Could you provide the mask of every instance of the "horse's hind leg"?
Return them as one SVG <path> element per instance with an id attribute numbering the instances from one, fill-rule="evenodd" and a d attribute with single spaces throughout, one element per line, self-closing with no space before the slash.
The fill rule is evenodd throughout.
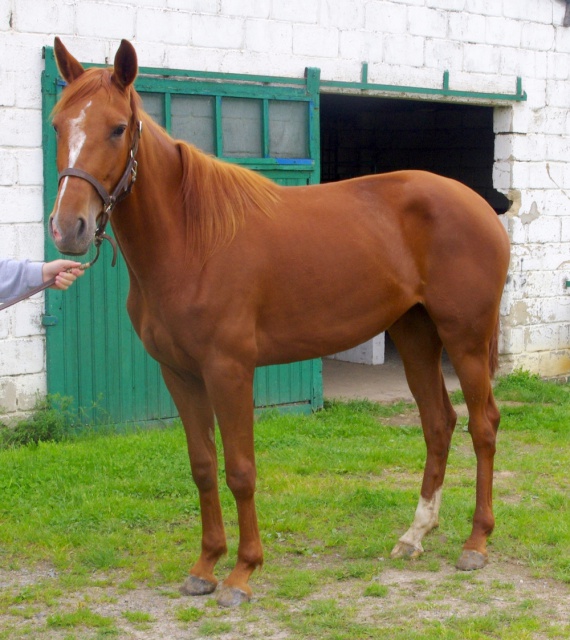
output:
<path id="1" fill-rule="evenodd" d="M 417 557 L 423 552 L 422 539 L 429 531 L 437 526 L 444 478 L 451 438 L 456 424 L 456 416 L 447 393 L 441 368 L 442 344 L 434 324 L 423 307 L 417 306 L 411 309 L 388 330 L 402 358 L 408 383 L 419 409 L 427 451 L 427 455 L 420 497 L 413 523 L 406 533 L 402 536 L 392 552 L 392 557 Z"/>
<path id="2" fill-rule="evenodd" d="M 494 527 L 494 518 L 492 508 L 492 495 L 493 471 L 496 437 L 500 419 L 500 415 L 493 396 L 489 366 L 489 343 L 482 339 L 477 346 L 470 345 L 461 340 L 455 344 L 446 342 L 447 349 L 461 383 L 469 413 L 469 428 L 477 460 L 476 504 L 474 513 L 472 533 L 464 545 L 463 552 L 457 564 L 457 568 L 463 570 L 481 569 L 487 562 L 486 542 Z"/>

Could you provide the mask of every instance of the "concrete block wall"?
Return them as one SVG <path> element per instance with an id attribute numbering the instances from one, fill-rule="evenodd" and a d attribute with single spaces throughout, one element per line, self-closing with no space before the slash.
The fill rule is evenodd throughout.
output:
<path id="1" fill-rule="evenodd" d="M 369 62 L 369 82 L 441 87 L 443 70 L 450 70 L 451 88 L 478 91 L 513 92 L 517 75 L 522 76 L 529 101 L 495 111 L 496 161 L 493 174 L 496 186 L 515 203 L 505 222 L 513 241 L 513 267 L 503 306 L 503 347 L 505 367 L 525 366 L 548 376 L 570 371 L 569 292 L 561 283 L 570 278 L 570 173 L 568 169 L 570 82 L 570 30 L 562 26 L 565 4 L 559 0 L 289 0 L 74 0 L 0 0 L 0 256 L 39 259 L 43 258 L 44 232 L 42 204 L 41 93 L 42 48 L 59 35 L 79 59 L 88 62 L 112 61 L 120 37 L 134 41 L 142 66 L 180 68 L 302 77 L 306 66 L 319 67 L 324 80 L 359 80 L 362 61 Z M 11 413 L 26 409 L 36 393 L 45 392 L 45 371 L 40 299 L 9 312 L 0 318 L 0 401 Z"/>
<path id="2" fill-rule="evenodd" d="M 359 364 L 372 365 L 380 365 L 384 363 L 385 359 L 385 333 L 381 333 L 370 340 L 366 342 L 348 350 L 340 352 L 329 357 L 337 360 Z"/>

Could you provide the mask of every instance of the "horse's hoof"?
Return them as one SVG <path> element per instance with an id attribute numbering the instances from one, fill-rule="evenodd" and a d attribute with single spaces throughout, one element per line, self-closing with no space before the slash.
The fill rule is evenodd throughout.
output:
<path id="1" fill-rule="evenodd" d="M 250 601 L 251 595 L 242 590 L 234 587 L 230 587 L 222 585 L 218 591 L 217 602 L 220 607 L 227 607 L 225 608 L 235 607 Z"/>
<path id="2" fill-rule="evenodd" d="M 464 550 L 456 565 L 456 568 L 462 571 L 470 571 L 482 569 L 488 563 L 488 559 L 487 555 L 473 550 Z"/>
<path id="3" fill-rule="evenodd" d="M 409 544 L 405 542 L 399 541 L 394 548 L 391 553 L 391 557 L 395 559 L 403 558 L 407 558 L 412 559 L 419 557 L 423 552 L 423 548 L 414 546 Z"/>
<path id="4" fill-rule="evenodd" d="M 183 595 L 196 596 L 206 595 L 214 592 L 217 586 L 216 583 L 194 575 L 189 575 L 179 590 Z"/>

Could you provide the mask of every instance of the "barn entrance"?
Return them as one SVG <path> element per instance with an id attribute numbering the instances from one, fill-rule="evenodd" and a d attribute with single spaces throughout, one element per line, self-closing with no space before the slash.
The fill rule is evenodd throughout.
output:
<path id="1" fill-rule="evenodd" d="M 493 107 L 472 105 L 321 94 L 321 183 L 330 182 L 370 174 L 405 169 L 420 169 L 430 171 L 456 179 L 468 185 L 485 198 L 498 213 L 504 213 L 510 204 L 506 197 L 494 189 L 492 181 L 494 154 Z"/>
<path id="2" fill-rule="evenodd" d="M 500 215 L 508 210 L 511 202 L 493 187 L 494 142 L 493 119 L 493 107 L 475 105 L 330 94 L 320 96 L 321 164 L 321 182 L 331 182 L 365 175 L 405 169 L 419 169 L 431 171 L 461 181 L 476 190 Z M 338 377 L 338 361 L 370 365 L 386 364 L 392 368 L 399 357 L 388 336 L 382 334 L 373 340 L 347 352 L 333 356 L 333 362 L 325 360 L 323 366 L 325 394 L 327 390 L 327 371 Z"/>

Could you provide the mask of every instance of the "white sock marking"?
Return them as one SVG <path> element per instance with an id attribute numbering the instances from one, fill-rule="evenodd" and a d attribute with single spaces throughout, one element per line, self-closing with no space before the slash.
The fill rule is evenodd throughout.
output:
<path id="1" fill-rule="evenodd" d="M 442 486 L 435 491 L 431 500 L 427 500 L 420 496 L 413 523 L 407 532 L 400 538 L 400 542 L 407 543 L 420 551 L 424 551 L 421 543 L 424 536 L 438 524 L 438 519 L 442 496 Z"/>

